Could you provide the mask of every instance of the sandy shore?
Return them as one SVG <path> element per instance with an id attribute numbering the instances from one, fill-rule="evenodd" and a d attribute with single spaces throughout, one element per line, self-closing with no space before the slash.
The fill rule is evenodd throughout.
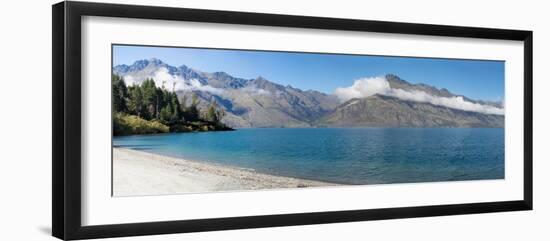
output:
<path id="1" fill-rule="evenodd" d="M 337 184 L 279 176 L 264 174 L 249 170 L 175 158 L 122 148 L 113 148 L 113 196 L 154 195 L 188 193 L 199 193 L 221 191 L 248 190 L 283 188 L 313 187 L 337 185 Z"/>

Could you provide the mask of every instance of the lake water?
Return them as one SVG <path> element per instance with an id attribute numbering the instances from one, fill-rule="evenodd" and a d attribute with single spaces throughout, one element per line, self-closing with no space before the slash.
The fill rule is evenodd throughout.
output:
<path id="1" fill-rule="evenodd" d="M 397 183 L 466 180 L 495 179 L 504 179 L 504 129 L 499 128 L 275 128 L 261 128 L 257 129 L 242 129 L 226 132 L 178 133 L 170 134 L 115 137 L 112 145 L 159 154 L 250 169 L 270 174 L 347 184 Z"/>

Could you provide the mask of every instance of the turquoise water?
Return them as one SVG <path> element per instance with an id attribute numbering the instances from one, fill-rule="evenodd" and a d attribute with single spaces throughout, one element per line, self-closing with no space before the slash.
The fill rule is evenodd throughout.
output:
<path id="1" fill-rule="evenodd" d="M 293 177 L 347 184 L 368 184 L 422 182 L 463 180 L 498 179 L 504 178 L 504 129 L 500 128 L 272 128 L 242 129 L 226 132 L 183 133 L 118 137 L 113 138 L 113 145 L 159 154 L 250 169 L 265 173 Z"/>

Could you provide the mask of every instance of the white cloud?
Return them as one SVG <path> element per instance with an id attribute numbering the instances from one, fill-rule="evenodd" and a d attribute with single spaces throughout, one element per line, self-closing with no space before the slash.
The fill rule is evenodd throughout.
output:
<path id="1" fill-rule="evenodd" d="M 382 77 L 376 77 L 372 78 L 364 78 L 356 80 L 352 86 L 337 88 L 334 93 L 341 101 L 346 101 L 353 98 L 362 98 L 377 94 L 398 98 L 403 100 L 427 103 L 450 108 L 462 110 L 489 114 L 504 115 L 504 109 L 493 106 L 470 102 L 459 96 L 453 97 L 443 97 L 432 95 L 422 91 L 408 91 L 401 89 L 395 89 L 391 88 L 388 81 Z"/>
<path id="2" fill-rule="evenodd" d="M 337 88 L 334 93 L 341 101 L 346 101 L 353 98 L 358 98 L 367 97 L 376 94 L 386 94 L 390 89 L 389 83 L 387 82 L 385 78 L 381 77 L 375 77 L 371 78 L 364 78 L 356 80 L 353 85 L 349 87 L 345 87 Z"/>
<path id="3" fill-rule="evenodd" d="M 213 87 L 209 85 L 204 85 L 196 79 L 187 80 L 179 76 L 173 75 L 170 74 L 167 68 L 164 67 L 159 69 L 152 74 L 144 77 L 138 80 L 136 77 L 129 75 L 124 76 L 124 80 L 127 85 L 140 84 L 147 78 L 152 78 L 155 82 L 156 87 L 165 87 L 166 89 L 180 91 L 178 90 L 187 91 L 192 91 L 196 90 L 209 92 L 215 94 L 221 94 L 223 91 L 223 89 Z"/>
<path id="4" fill-rule="evenodd" d="M 247 86 L 243 88 L 240 89 L 243 91 L 252 95 L 269 95 L 272 93 L 268 91 L 263 89 L 258 88 L 251 86 Z"/>
<path id="5" fill-rule="evenodd" d="M 204 85 L 200 83 L 197 79 L 191 79 L 189 82 L 188 89 L 193 90 L 197 90 L 209 92 L 213 94 L 221 94 L 223 93 L 223 89 L 213 87 L 209 85 Z"/>
<path id="6" fill-rule="evenodd" d="M 169 74 L 169 73 L 168 69 L 163 67 L 158 70 L 154 72 L 153 76 L 149 76 L 155 81 L 155 85 L 159 87 L 163 87 L 170 90 L 174 89 L 175 90 L 182 90 L 186 89 L 186 81 L 182 78 L 181 77 Z"/>
<path id="7" fill-rule="evenodd" d="M 126 85 L 127 86 L 131 86 L 135 84 L 140 84 L 130 75 L 125 75 L 127 76 L 123 76 L 123 79 Z"/>

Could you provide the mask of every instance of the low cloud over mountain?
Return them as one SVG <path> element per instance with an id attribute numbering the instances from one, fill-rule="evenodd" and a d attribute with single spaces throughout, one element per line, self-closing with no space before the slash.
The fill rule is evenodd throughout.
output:
<path id="1" fill-rule="evenodd" d="M 156 85 L 176 91 L 181 99 L 185 96 L 188 102 L 191 93 L 197 94 L 204 108 L 210 101 L 216 101 L 228 112 L 223 122 L 234 127 L 300 127 L 323 126 L 393 126 L 404 127 L 408 126 L 423 127 L 502 127 L 504 123 L 504 109 L 502 104 L 485 101 L 473 100 L 461 95 L 454 94 L 445 89 L 440 89 L 424 84 L 412 84 L 394 75 L 387 75 L 383 77 L 357 79 L 352 86 L 337 88 L 333 94 L 327 94 L 312 90 L 304 90 L 278 84 L 261 77 L 250 79 L 236 78 L 224 72 L 209 73 L 190 68 L 184 65 L 177 67 L 169 65 L 157 59 L 137 60 L 133 65 L 118 65 L 113 68 L 113 73 L 123 77 L 127 85 L 139 84 L 148 77 L 154 79 Z"/>
<path id="2" fill-rule="evenodd" d="M 150 74 L 142 77 L 143 78 L 134 78 L 134 76 L 130 74 L 123 76 L 126 85 L 130 85 L 139 84 L 146 78 L 152 78 L 157 86 L 164 86 L 165 88 L 172 89 L 176 91 L 204 91 L 209 92 L 215 94 L 221 94 L 224 90 L 220 88 L 216 88 L 206 84 L 202 84 L 199 80 L 195 78 L 191 79 L 185 79 L 181 76 L 173 74 L 170 74 L 169 70 L 165 67 L 160 67 Z"/>
<path id="3" fill-rule="evenodd" d="M 203 108 L 212 101 L 217 101 L 227 114 L 223 122 L 233 127 L 308 127 L 315 120 L 335 109 L 340 103 L 336 97 L 315 91 L 304 91 L 288 86 L 279 85 L 260 77 L 253 79 L 236 78 L 224 72 L 209 73 L 192 69 L 184 65 L 177 67 L 171 66 L 157 59 L 140 60 L 131 65 L 118 65 L 113 68 L 114 73 L 123 77 L 127 85 L 139 84 L 147 78 L 153 78 L 156 85 L 175 90 L 182 99 L 185 95 L 188 102 L 192 93 L 197 94 Z"/>
<path id="4" fill-rule="evenodd" d="M 487 114 L 504 115 L 504 109 L 496 106 L 472 102 L 464 99 L 464 96 L 439 96 L 420 90 L 410 89 L 408 90 L 396 88 L 392 88 L 389 81 L 384 77 L 375 77 L 373 78 L 364 78 L 356 80 L 352 86 L 337 88 L 334 93 L 341 101 L 347 101 L 354 98 L 363 98 L 378 94 L 397 98 L 402 100 L 433 104 L 433 105 L 446 107 L 460 110 L 476 112 Z"/>

